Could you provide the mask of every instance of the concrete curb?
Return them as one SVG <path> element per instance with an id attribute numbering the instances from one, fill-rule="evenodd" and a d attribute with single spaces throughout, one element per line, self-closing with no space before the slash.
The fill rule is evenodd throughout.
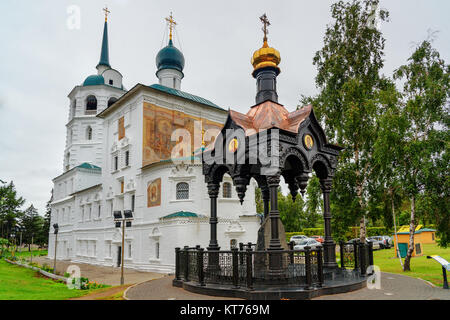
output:
<path id="1" fill-rule="evenodd" d="M 36 271 L 49 278 L 53 278 L 51 279 L 62 281 L 66 283 L 68 278 L 61 276 L 56 275 L 45 271 L 39 268 L 31 266 L 17 262 L 12 261 L 7 259 L 5 259 L 5 261 L 11 264 L 17 265 L 23 267 Z"/>

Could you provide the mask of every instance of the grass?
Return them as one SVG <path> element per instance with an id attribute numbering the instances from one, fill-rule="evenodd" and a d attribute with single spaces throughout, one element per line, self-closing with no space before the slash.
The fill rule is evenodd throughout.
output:
<path id="1" fill-rule="evenodd" d="M 0 260 L 0 300 L 61 300 L 83 296 L 94 291 L 92 290 L 85 290 L 69 289 L 65 283 L 55 281 L 44 277 L 35 271 L 20 266 L 12 265 L 1 259 Z"/>
<path id="2" fill-rule="evenodd" d="M 395 249 L 383 249 L 374 251 L 374 264 L 378 266 L 382 272 L 390 272 L 422 279 L 430 282 L 437 286 L 443 287 L 443 278 L 441 265 L 433 259 L 427 259 L 427 255 L 438 255 L 450 262 L 450 248 L 445 249 L 437 246 L 437 244 L 423 244 L 423 255 L 411 258 L 411 271 L 403 271 L 400 262 L 395 253 Z"/>

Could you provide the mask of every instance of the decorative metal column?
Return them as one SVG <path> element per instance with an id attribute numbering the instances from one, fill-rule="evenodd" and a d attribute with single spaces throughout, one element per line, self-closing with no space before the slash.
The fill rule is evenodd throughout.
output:
<path id="1" fill-rule="evenodd" d="M 219 262 L 219 252 L 220 248 L 217 241 L 217 225 L 218 221 L 217 214 L 217 199 L 220 185 L 217 183 L 208 183 L 208 193 L 210 197 L 210 240 L 208 248 L 207 246 L 208 254 L 208 264 L 207 268 L 208 272 L 215 272 L 220 269 Z"/>
<path id="2" fill-rule="evenodd" d="M 210 199 L 210 240 L 209 245 L 207 249 L 210 250 L 220 250 L 217 240 L 217 225 L 218 221 L 217 214 L 217 199 L 220 185 L 217 183 L 208 183 L 208 192 Z"/>
<path id="3" fill-rule="evenodd" d="M 274 176 L 268 176 L 267 181 L 270 193 L 270 211 L 269 216 L 271 220 L 271 237 L 268 250 L 282 250 L 281 242 L 280 242 L 278 229 L 279 221 L 280 217 L 278 209 L 278 190 L 280 179 L 279 174 Z"/>
<path id="4" fill-rule="evenodd" d="M 332 180 L 330 177 L 325 179 L 320 179 L 320 183 L 323 194 L 324 208 L 324 215 L 323 213 L 324 221 L 324 240 L 323 244 L 324 252 L 324 267 L 338 268 L 336 261 L 335 246 L 336 246 L 331 234 L 331 219 L 330 202 L 329 198 L 332 186 Z"/>

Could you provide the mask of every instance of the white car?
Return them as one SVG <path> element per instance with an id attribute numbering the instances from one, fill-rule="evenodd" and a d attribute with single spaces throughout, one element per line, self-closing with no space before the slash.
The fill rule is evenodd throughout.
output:
<path id="1" fill-rule="evenodd" d="M 290 238 L 290 242 L 294 241 L 295 245 L 299 244 L 302 240 L 308 239 L 308 237 L 304 235 L 295 235 Z"/>
<path id="2" fill-rule="evenodd" d="M 322 245 L 322 244 L 314 239 L 313 239 L 308 238 L 301 241 L 296 245 L 294 246 L 294 250 L 302 250 L 307 246 L 311 247 L 311 249 L 316 249 L 323 246 Z"/>

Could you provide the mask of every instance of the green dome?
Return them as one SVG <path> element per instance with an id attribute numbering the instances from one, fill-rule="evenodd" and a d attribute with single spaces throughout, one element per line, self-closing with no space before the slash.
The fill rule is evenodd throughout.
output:
<path id="1" fill-rule="evenodd" d="M 185 61 L 182 52 L 173 46 L 172 40 L 170 40 L 168 46 L 167 46 L 160 50 L 156 57 L 156 65 L 159 71 L 162 69 L 173 69 L 177 70 L 181 72 L 183 71 Z"/>
<path id="2" fill-rule="evenodd" d="M 87 77 L 85 81 L 83 82 L 83 86 L 101 85 L 104 85 L 105 83 L 104 77 L 101 75 L 92 75 L 88 77 Z"/>

